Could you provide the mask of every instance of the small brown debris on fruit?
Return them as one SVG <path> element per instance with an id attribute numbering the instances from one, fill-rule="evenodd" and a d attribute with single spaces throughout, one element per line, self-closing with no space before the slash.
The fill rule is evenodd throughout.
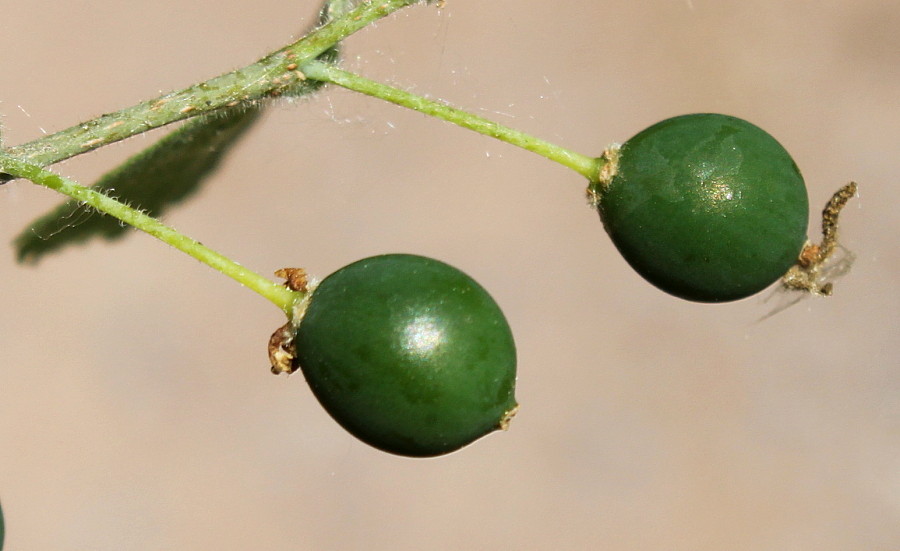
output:
<path id="1" fill-rule="evenodd" d="M 807 242 L 801 251 L 798 260 L 799 267 L 807 268 L 814 264 L 819 257 L 820 248 L 819 245 Z"/>
<path id="2" fill-rule="evenodd" d="M 519 411 L 520 406 L 518 404 L 509 411 L 505 412 L 498 425 L 499 429 L 505 431 L 509 429 L 511 421 Z"/>

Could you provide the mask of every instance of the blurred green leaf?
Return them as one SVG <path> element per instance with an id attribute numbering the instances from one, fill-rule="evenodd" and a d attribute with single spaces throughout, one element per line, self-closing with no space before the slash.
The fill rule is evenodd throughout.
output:
<path id="1" fill-rule="evenodd" d="M 2 551 L 4 541 L 5 537 L 5 525 L 2 510 L 0 507 L 0 551 Z"/>
<path id="2" fill-rule="evenodd" d="M 147 149 L 129 159 L 122 165 L 100 178 L 94 188 L 142 210 L 152 216 L 159 216 L 170 206 L 181 201 L 196 191 L 204 178 L 214 171 L 224 156 L 259 116 L 260 109 L 236 109 L 221 115 L 213 115 L 191 120 Z M 43 255 L 68 245 L 97 237 L 112 239 L 122 236 L 128 227 L 112 217 L 92 211 L 77 201 L 69 200 L 32 223 L 14 240 L 19 261 L 35 262 Z"/>

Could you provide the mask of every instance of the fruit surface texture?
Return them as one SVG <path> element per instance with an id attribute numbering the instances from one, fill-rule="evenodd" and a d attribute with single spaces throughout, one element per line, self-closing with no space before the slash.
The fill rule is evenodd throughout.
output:
<path id="1" fill-rule="evenodd" d="M 316 397 L 333 418 L 357 438 L 379 449 L 401 455 L 423 457 L 449 453 L 505 425 L 515 406 L 516 351 L 510 327 L 496 302 L 476 281 L 450 265 L 429 258 L 398 253 L 367 258 L 349 265 L 326 277 L 313 291 L 294 337 L 297 361 Z"/>
<path id="2" fill-rule="evenodd" d="M 595 188 L 600 215 L 608 234 L 629 264 L 652 284 L 669 293 L 688 300 L 704 302 L 732 301 L 753 295 L 777 281 L 795 263 L 806 240 L 809 211 L 806 188 L 798 167 L 785 149 L 773 137 L 755 125 L 735 117 L 707 113 L 684 115 L 664 120 L 635 135 L 619 148 L 613 177 Z"/>

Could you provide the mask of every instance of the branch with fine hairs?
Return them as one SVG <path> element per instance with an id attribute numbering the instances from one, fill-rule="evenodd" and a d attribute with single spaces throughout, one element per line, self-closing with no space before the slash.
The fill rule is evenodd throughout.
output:
<path id="1" fill-rule="evenodd" d="M 242 284 L 276 305 L 290 317 L 295 303 L 305 295 L 301 292 L 294 291 L 240 265 L 229 258 L 209 248 L 155 219 L 104 194 L 68 179 L 37 165 L 10 156 L 0 151 L 0 170 L 17 178 L 25 178 L 37 184 L 59 192 L 139 229 L 170 245 Z"/>
<path id="2" fill-rule="evenodd" d="M 149 130 L 192 117 L 289 93 L 291 88 L 301 84 L 305 77 L 296 67 L 315 58 L 348 36 L 370 24 L 402 8 L 424 0 L 364 0 L 358 7 L 311 32 L 299 40 L 275 52 L 248 66 L 116 112 L 103 115 L 48 136 L 17 146 L 10 147 L 3 150 L 8 155 L 39 166 L 47 166 Z M 4 182 L 4 175 L 0 173 L 0 183 Z"/>
<path id="3" fill-rule="evenodd" d="M 540 155 L 575 171 L 582 175 L 591 182 L 597 181 L 601 170 L 606 163 L 604 158 L 586 156 L 463 110 L 381 83 L 374 81 L 324 62 L 312 60 L 298 66 L 307 78 L 333 84 L 423 113 L 508 143 Z"/>

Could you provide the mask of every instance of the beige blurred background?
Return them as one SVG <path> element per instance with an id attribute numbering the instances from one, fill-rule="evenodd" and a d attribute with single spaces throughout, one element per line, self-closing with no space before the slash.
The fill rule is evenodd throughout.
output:
<path id="1" fill-rule="evenodd" d="M 283 320 L 275 309 L 238 285 L 144 235 L 72 249 L 30 267 L 16 265 L 11 245 L 0 251 L 0 483 L 9 550 L 232 549 L 300 550 L 545 549 L 664 550 L 900 550 L 900 311 L 897 195 L 900 136 L 900 3 L 893 0 L 815 1 L 632 0 L 628 1 L 448 0 L 445 8 L 410 8 L 347 41 L 347 67 L 457 104 L 591 155 L 670 115 L 711 110 L 747 118 L 775 135 L 793 155 L 806 177 L 816 213 L 835 189 L 854 178 L 862 187 L 843 217 L 841 241 L 858 256 L 851 273 L 836 283 L 833 299 L 810 299 L 759 323 L 774 304 L 757 297 L 726 305 L 699 305 L 672 298 L 647 285 L 618 256 L 583 197 L 584 182 L 572 172 L 504 144 L 341 90 L 274 107 L 197 198 L 167 215 L 166 221 L 261 273 L 296 264 L 322 276 L 363 256 L 393 251 L 431 255 L 458 266 L 486 286 L 504 308 L 517 337 L 520 355 L 518 395 L 523 407 L 511 430 L 441 459 L 409 460 L 371 450 L 344 433 L 316 403 L 300 376 L 276 378 L 268 373 L 265 340 Z M 1 2 L 3 44 L 0 56 L 0 109 L 5 144 L 15 144 L 240 66 L 290 40 L 316 12 L 316 1 L 57 1 Z M 21 181 L 0 187 L 0 234 L 8 241 L 34 217 L 59 201 L 53 194 Z M 161 134 L 137 138 L 56 168 L 87 183 Z"/>

